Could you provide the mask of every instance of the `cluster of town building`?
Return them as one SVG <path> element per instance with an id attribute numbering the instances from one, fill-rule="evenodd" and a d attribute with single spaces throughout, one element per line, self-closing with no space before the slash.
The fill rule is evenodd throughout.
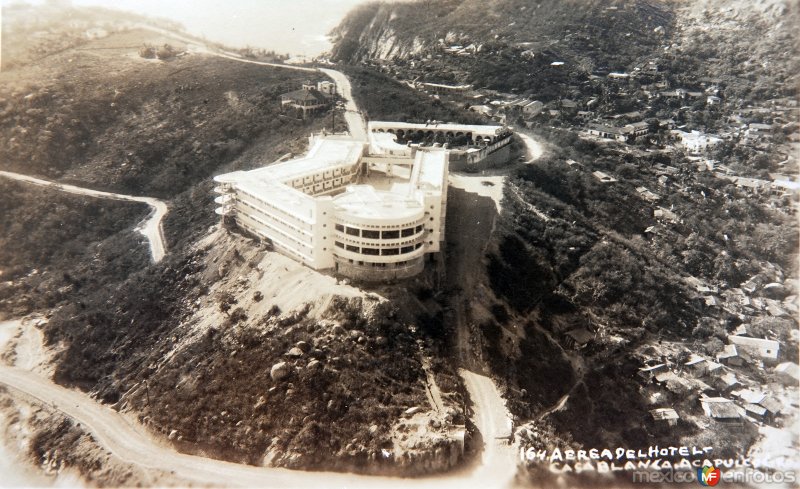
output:
<path id="1" fill-rule="evenodd" d="M 788 388 L 796 387 L 800 381 L 800 365 L 790 361 L 780 361 L 781 350 L 779 341 L 747 336 L 747 328 L 742 325 L 736 333 L 728 336 L 728 344 L 713 358 L 693 353 L 681 362 L 662 361 L 643 366 L 639 371 L 645 385 L 649 385 L 650 399 L 655 406 L 651 411 L 654 420 L 673 424 L 684 416 L 688 417 L 695 406 L 684 404 L 683 400 L 696 398 L 704 415 L 711 421 L 728 424 L 740 424 L 746 421 L 774 423 L 789 409 L 784 396 L 780 395 L 772 388 L 765 390 L 766 385 L 751 381 L 749 369 L 759 370 L 759 378 L 768 378 L 773 385 L 782 385 Z"/>
<path id="2" fill-rule="evenodd" d="M 602 100 L 597 96 L 579 97 L 575 90 L 576 99 L 563 98 L 545 103 L 535 99 L 486 89 L 476 89 L 470 85 L 452 85 L 416 82 L 406 82 L 412 87 L 438 97 L 446 97 L 502 124 L 511 123 L 529 126 L 540 124 L 568 125 L 582 137 L 598 142 L 611 141 L 628 144 L 648 139 L 652 144 L 650 151 L 668 153 L 680 151 L 696 164 L 698 171 L 709 171 L 751 194 L 778 196 L 793 196 L 800 193 L 800 183 L 790 176 L 791 170 L 784 165 L 790 160 L 773 162 L 769 177 L 744 176 L 714 158 L 716 151 L 724 145 L 734 145 L 750 152 L 765 153 L 775 149 L 774 137 L 787 132 L 787 127 L 795 125 L 794 131 L 788 131 L 787 144 L 800 144 L 800 136 L 790 113 L 798 110 L 797 101 L 789 99 L 774 99 L 758 107 L 734 107 L 728 102 L 717 80 L 700 80 L 698 89 L 670 88 L 655 62 L 648 62 L 628 73 L 608 73 L 604 84 L 611 87 L 605 94 L 606 101 L 636 93 L 653 106 L 658 103 L 669 108 L 655 113 L 647 106 L 641 110 L 601 115 L 598 110 Z M 683 114 L 697 110 L 697 103 L 724 113 L 723 123 L 713 134 L 687 123 L 677 123 Z M 637 85 L 638 93 L 627 85 L 631 80 L 651 82 Z M 604 174 L 595 176 L 604 183 L 616 181 L 613 177 Z M 790 152 L 788 146 L 783 149 L 787 156 Z"/>
<path id="3" fill-rule="evenodd" d="M 745 321 L 729 334 L 723 347 L 713 355 L 691 353 L 682 357 L 675 352 L 685 351 L 680 344 L 675 344 L 671 355 L 645 356 L 645 365 L 638 370 L 652 407 L 650 411 L 654 421 L 675 425 L 680 419 L 695 420 L 698 408 L 709 421 L 728 424 L 740 424 L 746 421 L 780 424 L 782 415 L 792 408 L 788 405 L 800 381 L 800 366 L 791 359 L 796 357 L 789 351 L 785 351 L 780 340 L 755 336 L 748 320 L 758 316 L 788 319 L 798 314 L 797 293 L 800 286 L 795 279 L 783 281 L 780 271 L 774 270 L 772 276 L 762 273 L 751 278 L 740 286 L 720 292 L 718 288 L 691 277 L 686 279 L 686 285 L 694 289 L 698 300 L 707 307 L 724 311 Z M 562 343 L 575 350 L 591 349 L 598 341 L 596 332 L 586 326 L 566 327 L 560 334 Z M 783 385 L 784 393 L 776 388 Z"/>

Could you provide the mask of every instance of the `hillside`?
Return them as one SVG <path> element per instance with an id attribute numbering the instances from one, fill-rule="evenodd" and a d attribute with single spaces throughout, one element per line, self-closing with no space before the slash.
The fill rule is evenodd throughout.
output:
<path id="1" fill-rule="evenodd" d="M 670 51 L 672 55 L 669 70 L 680 76 L 718 80 L 726 85 L 728 95 L 741 98 L 744 103 L 754 100 L 796 95 L 800 74 L 800 60 L 797 55 L 800 41 L 794 30 L 800 20 L 800 6 L 796 2 L 777 0 L 764 0 L 756 2 L 745 2 L 734 0 L 708 0 L 701 2 L 689 2 L 677 10 L 678 24 Z"/>
<path id="2" fill-rule="evenodd" d="M 479 52 L 487 53 L 502 47 L 520 47 L 535 51 L 547 51 L 549 55 L 589 66 L 626 64 L 626 57 L 636 56 L 630 49 L 620 49 L 634 35 L 638 42 L 636 49 L 646 50 L 664 39 L 662 30 L 670 27 L 671 17 L 668 11 L 656 2 L 545 1 L 534 4 L 519 0 L 504 0 L 487 5 L 477 0 L 445 0 L 395 4 L 371 3 L 355 9 L 332 34 L 338 41 L 332 54 L 339 60 L 352 62 L 374 59 L 408 58 L 440 45 L 458 44 L 462 46 L 473 44 L 481 48 Z M 657 33 L 652 32 L 659 27 L 663 28 Z"/>
<path id="3" fill-rule="evenodd" d="M 307 77 L 288 70 L 266 70 L 260 67 L 202 55 L 184 55 L 165 61 L 140 57 L 138 51 L 145 44 L 160 46 L 168 43 L 182 53 L 188 46 L 140 29 L 126 30 L 50 56 L 43 61 L 2 72 L 0 124 L 5 135 L 0 144 L 0 156 L 6 169 L 23 173 L 80 182 L 102 189 L 169 198 L 210 176 L 217 168 L 233 160 L 254 141 L 263 135 L 291 134 L 304 125 L 292 119 L 280 119 L 277 96 L 298 86 Z"/>
<path id="4" fill-rule="evenodd" d="M 469 0 L 446 0 L 392 4 L 371 3 L 354 10 L 332 33 L 335 44 L 332 57 L 344 62 L 396 63 L 412 70 L 410 78 L 418 76 L 425 81 L 470 83 L 500 90 L 541 88 L 545 80 L 571 72 L 590 73 L 594 70 L 619 70 L 657 49 L 671 32 L 673 19 L 670 11 L 658 2 L 626 1 L 605 2 L 595 1 L 546 1 L 535 4 L 520 0 L 503 0 L 487 6 L 484 2 Z M 465 53 L 452 54 L 451 48 L 465 48 Z M 567 64 L 554 69 L 549 65 L 557 61 Z"/>
<path id="5" fill-rule="evenodd" d="M 736 397 L 719 377 L 736 376 L 736 388 L 768 391 L 781 400 L 797 391 L 780 386 L 767 361 L 721 366 L 715 373 L 688 368 L 687 359 L 698 356 L 711 365 L 735 333 L 780 343 L 780 361 L 797 361 L 798 192 L 776 186 L 783 180 L 796 182 L 798 169 L 797 52 L 798 3 L 782 1 L 743 2 L 736 0 L 610 2 L 541 2 L 540 10 L 528 2 L 446 2 L 372 3 L 355 10 L 334 33 L 338 40 L 333 53 L 363 80 L 389 77 L 432 100 L 431 111 L 469 109 L 530 134 L 547 147 L 545 158 L 508 173 L 500 214 L 476 277 L 468 312 L 482 341 L 477 347 L 503 386 L 521 446 L 553 449 L 705 443 L 708 426 L 715 426 L 715 452 L 725 457 L 746 456 L 749 448 L 768 444 L 761 421 L 750 417 L 736 428 L 715 423 L 703 413 L 702 396 Z M 647 127 L 645 136 L 615 139 L 597 135 L 596 126 L 620 130 L 628 123 Z M 680 143 L 680 135 L 691 132 L 715 137 L 719 145 L 695 150 Z M 546 486 L 554 482 L 546 464 L 529 462 L 527 481 Z M 797 418 L 796 405 L 785 404 L 785 412 L 770 424 L 788 430 Z M 680 419 L 670 427 L 653 419 L 653 408 L 673 408 Z M 565 484 L 612 484 L 608 479 L 567 476 Z M 364 93 L 382 112 L 391 112 L 389 97 Z M 643 376 L 639 369 L 661 364 L 667 373 L 660 378 Z M 419 82 L 473 85 L 469 90 L 428 86 Z M 540 100 L 540 110 L 530 115 L 518 106 Z"/>
<path id="6" fill-rule="evenodd" d="M 110 282 L 123 279 L 131 271 L 147 265 L 149 257 L 146 246 L 133 230 L 134 226 L 148 215 L 149 210 L 145 205 L 69 195 L 57 191 L 16 182 L 0 178 L 0 206 L 3 210 L 0 220 L 0 265 L 0 316 L 17 316 L 39 309 L 49 308 L 68 300 L 83 286 L 92 287 L 107 278 Z"/>
<path id="7" fill-rule="evenodd" d="M 797 40 L 792 30 L 800 13 L 795 3 L 778 0 L 743 2 L 736 0 L 713 0 L 693 2 L 679 0 L 593 1 L 546 1 L 533 4 L 520 0 L 502 0 L 487 7 L 484 2 L 465 0 L 444 0 L 396 3 L 369 3 L 354 9 L 331 34 L 335 42 L 331 57 L 345 63 L 367 63 L 403 79 L 455 84 L 462 83 L 508 92 L 528 94 L 545 101 L 570 96 L 570 91 L 585 90 L 593 74 L 603 76 L 611 72 L 629 72 L 651 61 L 659 62 L 675 83 L 703 77 L 721 80 L 745 95 L 751 90 L 763 95 L 764 86 L 775 86 L 774 80 L 790 92 L 796 86 Z"/>
<path id="8" fill-rule="evenodd" d="M 0 169 L 131 195 L 158 196 L 169 201 L 171 210 L 164 225 L 168 244 L 175 245 L 206 230 L 214 221 L 208 178 L 223 168 L 253 167 L 292 151 L 296 133 L 304 133 L 318 122 L 279 118 L 277 94 L 296 88 L 306 77 L 287 70 L 272 70 L 204 55 L 185 53 L 187 45 L 135 26 L 109 10 L 34 8 L 19 6 L 3 12 L 3 37 L 34 32 L 41 43 L 4 43 L 0 90 Z M 29 275 L 35 268 L 50 273 L 49 286 L 53 291 L 72 288 L 75 280 L 100 289 L 106 286 L 106 274 L 89 264 L 99 262 L 89 253 L 80 258 L 83 249 L 99 239 L 109 239 L 111 248 L 141 241 L 131 232 L 145 212 L 134 204 L 76 197 L 2 181 L 9 190 L 3 194 L 5 212 L 0 241 L 5 252 L 0 263 L 4 278 L 2 309 L 29 312 L 44 304 L 53 305 L 46 294 L 16 294 L 9 291 L 37 289 L 41 278 Z M 180 56 L 163 60 L 142 58 L 138 51 L 145 45 L 162 46 L 169 43 Z M 120 280 L 137 267 L 115 267 L 115 260 L 108 260 L 113 280 Z M 27 305 L 19 310 L 16 305 L 24 297 Z M 34 46 L 41 57 L 30 56 Z M 65 14 L 71 22 L 59 22 Z M 44 40 L 64 41 L 55 45 Z"/>
<path id="9" fill-rule="evenodd" d="M 0 169 L 95 189 L 162 198 L 170 208 L 162 225 L 169 252 L 160 263 L 151 263 L 135 227 L 148 212 L 137 204 L 89 198 L 1 179 L 3 216 L 0 222 L 0 317 L 14 318 L 37 311 L 49 319 L 42 327 L 56 382 L 80 389 L 138 419 L 179 450 L 248 464 L 413 475 L 444 470 L 463 460 L 464 411 L 463 388 L 452 364 L 441 354 L 443 332 L 435 319 L 442 311 L 431 297 L 431 277 L 424 276 L 399 288 L 362 290 L 315 272 L 220 224 L 214 211 L 212 175 L 265 165 L 282 157 L 307 152 L 308 134 L 330 126 L 330 112 L 303 121 L 281 115 L 278 95 L 295 89 L 314 74 L 243 63 L 198 52 L 196 47 L 123 20 L 108 10 L 69 9 L 68 22 L 60 22 L 51 7 L 16 7 L 4 20 L 4 35 L 33 33 L 40 43 L 4 51 L 0 88 Z M 69 432 L 42 427 L 30 455 L 43 464 L 42 446 L 69 446 L 74 440 Z M 53 462 L 79 466 L 99 484 L 105 483 L 92 458 L 70 453 Z M 141 56 L 153 46 L 156 58 Z M 430 400 L 430 391 L 436 391 L 439 405 Z"/>

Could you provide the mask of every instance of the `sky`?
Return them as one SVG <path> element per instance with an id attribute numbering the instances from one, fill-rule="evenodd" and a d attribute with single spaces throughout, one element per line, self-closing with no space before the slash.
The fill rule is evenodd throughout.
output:
<path id="1" fill-rule="evenodd" d="M 217 41 L 232 47 L 253 47 L 271 49 L 281 53 L 297 55 L 314 56 L 329 49 L 330 45 L 325 36 L 330 30 L 334 28 L 351 8 L 369 0 L 71 0 L 74 6 L 91 5 L 130 11 L 151 16 L 167 18 L 181 23 L 189 33 L 203 36 L 212 41 Z M 44 0 L 27 0 L 27 3 L 42 3 Z"/>

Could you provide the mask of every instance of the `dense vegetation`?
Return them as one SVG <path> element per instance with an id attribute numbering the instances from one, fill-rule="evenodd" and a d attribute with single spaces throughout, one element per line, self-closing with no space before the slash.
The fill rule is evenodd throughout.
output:
<path id="1" fill-rule="evenodd" d="M 595 340 L 586 354 L 592 373 L 574 387 L 568 407 L 550 419 L 559 432 L 569 433 L 580 443 L 622 443 L 635 447 L 664 435 L 652 427 L 633 429 L 627 419 L 647 419 L 647 405 L 639 392 L 635 372 L 641 363 L 629 355 L 635 348 L 656 338 L 674 341 L 701 340 L 697 352 L 712 356 L 721 349 L 728 333 L 743 320 L 736 315 L 711 311 L 683 281 L 689 276 L 734 288 L 761 271 L 765 259 L 790 273 L 796 273 L 798 230 L 796 221 L 785 213 L 769 209 L 762 201 L 720 179 L 692 171 L 690 163 L 660 155 L 653 161 L 619 154 L 611 147 L 582 142 L 566 131 L 541 129 L 539 136 L 554 142 L 550 155 L 536 164 L 520 169 L 507 187 L 497 249 L 490 254 L 488 271 L 492 288 L 517 313 L 539 318 L 525 328 L 529 331 L 521 349 L 533 342 L 536 351 L 547 353 L 552 346 L 535 329 L 541 326 L 557 339 L 570 328 L 583 327 L 595 332 Z M 658 205 L 669 207 L 680 219 L 672 223 L 653 218 L 654 205 L 641 198 L 634 188 L 641 186 L 666 193 L 670 187 L 685 190 L 668 194 Z M 516 380 L 518 386 L 530 386 L 530 358 L 524 354 L 511 367 L 498 362 L 495 368 L 499 375 Z M 547 372 L 543 377 L 570 380 L 570 371 L 559 366 L 560 354 L 542 354 L 553 360 L 532 370 Z M 526 402 L 509 404 L 524 416 L 553 401 L 527 396 Z M 679 168 L 666 190 L 659 181 L 659 161 Z M 489 349 L 497 345 L 495 327 L 491 322 L 483 328 Z M 795 327 L 774 317 L 768 321 L 782 335 Z M 619 179 L 618 183 L 602 183 L 591 174 L 598 169 Z M 529 210 L 529 205 L 545 212 L 549 220 L 545 222 Z M 697 408 L 687 400 L 681 400 L 689 410 Z M 563 392 L 563 384 L 556 382 L 555 392 Z M 654 233 L 645 233 L 646 228 L 658 230 Z"/>
<path id="2" fill-rule="evenodd" d="M 44 329 L 48 344 L 66 343 L 67 349 L 59 353 L 55 380 L 95 392 L 100 399 L 134 411 L 155 430 L 169 436 L 181 449 L 239 462 L 294 467 L 382 472 L 424 471 L 412 461 L 381 458 L 381 448 L 392 449 L 392 427 L 407 408 L 426 404 L 419 346 L 432 340 L 432 331 L 423 324 L 418 330 L 400 320 L 393 305 L 364 306 L 361 299 L 333 298 L 323 321 L 308 314 L 309 306 L 288 312 L 272 306 L 265 314 L 250 318 L 228 291 L 213 296 L 223 314 L 212 310 L 197 314 L 197 305 L 209 300 L 209 285 L 229 275 L 236 282 L 264 260 L 264 252 L 242 238 L 232 237 L 234 245 L 214 246 L 169 253 L 162 265 L 141 269 L 115 288 L 99 289 L 76 304 L 58 309 Z M 458 388 L 451 366 L 436 361 L 437 377 L 444 392 L 456 393 Z M 285 361 L 286 377 L 274 378 L 271 367 Z M 371 315 L 364 312 L 379 307 Z"/>
<path id="3" fill-rule="evenodd" d="M 4 99 L 0 122 L 6 136 L 0 145 L 0 155 L 8 168 L 25 173 L 78 180 L 125 193 L 140 193 L 167 198 L 210 176 L 219 166 L 235 158 L 253 141 L 265 133 L 290 134 L 303 125 L 300 121 L 279 118 L 278 94 L 297 88 L 303 78 L 288 70 L 273 70 L 211 57 L 187 56 L 167 63 L 147 64 L 147 70 L 137 68 L 138 61 L 120 60 L 120 71 L 111 71 L 91 54 L 70 54 L 80 69 L 67 70 L 54 82 L 5 83 L 0 94 Z M 32 80 L 22 69 L 3 76 Z M 142 33 L 127 33 L 119 36 L 137 38 Z M 134 41 L 116 40 L 124 44 Z"/>
<path id="4" fill-rule="evenodd" d="M 534 4 L 521 0 L 505 0 L 488 5 L 476 0 L 434 1 L 395 4 L 373 3 L 354 9 L 334 32 L 339 37 L 333 51 L 334 58 L 344 61 L 366 61 L 388 58 L 407 68 L 411 62 L 419 68 L 413 72 L 424 80 L 442 82 L 469 82 L 476 86 L 506 91 L 514 90 L 543 92 L 552 91 L 573 72 L 591 73 L 595 69 L 624 71 L 625 67 L 662 44 L 672 24 L 672 12 L 660 2 L 620 1 L 612 3 L 597 1 L 545 1 Z M 447 54 L 443 49 L 451 45 L 481 47 L 479 52 L 463 57 Z M 553 61 L 565 62 L 566 66 L 550 67 Z M 636 43 L 630 43 L 632 34 L 636 36 Z"/>
<path id="5" fill-rule="evenodd" d="M 116 13 L 92 9 L 68 9 L 72 23 L 62 23 L 64 11 L 46 6 L 31 14 L 32 7 L 15 7 L 3 18 L 4 34 L 24 29 L 49 33 L 41 42 L 5 44 L 0 89 L 0 157 L 3 169 L 75 183 L 80 186 L 137 195 L 159 196 L 169 201 L 170 210 L 164 223 L 168 248 L 182 248 L 215 223 L 210 177 L 223 169 L 251 168 L 291 151 L 297 152 L 295 132 L 320 126 L 321 122 L 280 118 L 278 94 L 295 89 L 307 77 L 288 70 L 275 70 L 208 56 L 185 55 L 166 62 L 140 59 L 137 48 L 146 43 L 163 44 L 166 38 L 148 31 L 113 27 L 120 18 Z M 82 197 L 0 179 L 2 205 L 0 267 L 3 271 L 3 312 L 19 314 L 79 299 L 120 280 L 150 262 L 143 237 L 132 229 L 150 211 L 145 205 Z M 85 34 L 98 25 L 104 25 L 104 36 L 91 40 Z M 36 268 L 40 274 L 27 275 Z"/>
<path id="6" fill-rule="evenodd" d="M 388 76 L 366 68 L 355 66 L 346 66 L 343 70 L 351 80 L 353 95 L 368 120 L 386 120 L 421 123 L 431 120 L 450 121 L 467 124 L 472 123 L 480 124 L 487 123 L 485 119 L 475 113 L 453 107 L 438 100 L 422 98 L 418 92 Z"/>
<path id="7" fill-rule="evenodd" d="M 0 178 L 0 252 L 0 270 L 3 281 L 0 285 L 0 311 L 16 315 L 54 306 L 68 299 L 82 288 L 92 289 L 126 277 L 130 272 L 146 265 L 150 259 L 147 244 L 142 236 L 133 232 L 133 227 L 149 215 L 150 209 L 144 204 L 106 200 L 75 195 Z"/>

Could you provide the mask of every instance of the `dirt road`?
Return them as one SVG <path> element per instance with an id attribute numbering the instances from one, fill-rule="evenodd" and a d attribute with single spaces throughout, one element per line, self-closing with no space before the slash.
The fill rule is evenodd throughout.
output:
<path id="1" fill-rule="evenodd" d="M 245 63 L 263 66 L 315 73 L 322 73 L 333 79 L 337 86 L 337 90 L 345 101 L 345 117 L 351 136 L 355 139 L 362 141 L 367 141 L 366 124 L 352 96 L 350 80 L 342 73 L 334 69 L 322 68 L 314 68 L 276 63 L 265 62 L 253 60 L 239 56 L 234 53 L 229 53 L 214 49 L 199 41 L 176 33 L 145 24 L 138 24 L 139 28 L 146 29 L 184 42 L 194 47 L 193 51 Z"/>
<path id="2" fill-rule="evenodd" d="M 473 420 L 485 443 L 479 470 L 492 475 L 498 487 L 510 485 L 517 468 L 516 448 L 512 440 L 512 418 L 496 384 L 487 374 L 489 370 L 480 355 L 481 332 L 479 327 L 472 318 L 471 308 L 482 272 L 482 264 L 501 208 L 500 204 L 506 179 L 505 175 L 487 175 L 479 176 L 451 175 L 446 226 L 447 242 L 447 283 L 451 296 L 452 313 L 449 319 L 455 327 L 458 354 L 463 368 L 459 370 L 472 402 Z M 527 135 L 519 133 L 528 153 L 527 164 L 533 163 L 544 154 L 544 149 L 540 143 Z"/>
<path id="3" fill-rule="evenodd" d="M 154 211 L 135 229 L 148 240 L 152 258 L 154 262 L 158 262 L 165 256 L 166 247 L 162 229 L 162 221 L 168 210 L 166 203 L 158 199 L 147 197 L 131 196 L 84 188 L 6 171 L 0 171 L 0 176 L 20 181 L 70 193 L 108 199 L 139 202 L 149 205 Z"/>
<path id="4" fill-rule="evenodd" d="M 507 487 L 516 473 L 515 449 L 509 440 L 511 433 L 511 417 L 496 384 L 488 375 L 488 369 L 480 357 L 480 329 L 472 319 L 471 304 L 482 273 L 482 263 L 498 213 L 498 207 L 492 198 L 451 186 L 448 192 L 448 205 L 446 226 L 447 244 L 446 280 L 452 310 L 448 319 L 456 330 L 455 342 L 462 368 L 459 373 L 467 389 L 472 405 L 473 414 L 472 419 L 484 443 L 480 466 L 476 469 L 494 481 L 494 487 Z"/>
<path id="5" fill-rule="evenodd" d="M 298 471 L 286 469 L 248 466 L 179 453 L 164 443 L 149 436 L 146 429 L 130 419 L 77 391 L 61 387 L 34 373 L 13 367 L 0 366 L 0 384 L 59 411 L 75 420 L 94 437 L 98 443 L 122 461 L 144 467 L 173 473 L 179 485 L 180 481 L 222 487 L 236 486 L 255 487 L 308 488 L 372 488 L 377 487 L 400 488 L 424 488 L 428 487 L 461 488 L 476 487 L 487 488 L 506 487 L 516 468 L 505 463 L 515 457 L 494 451 L 491 461 L 499 459 L 509 471 L 497 471 L 501 464 L 483 464 L 475 470 L 458 472 L 440 477 L 417 479 L 359 475 L 343 473 Z"/>
<path id="6" fill-rule="evenodd" d="M 351 85 L 349 79 L 341 72 L 331 69 L 320 69 L 321 72 L 333 79 L 341 96 L 345 99 L 345 117 L 351 136 L 355 139 L 366 142 L 367 138 L 366 124 L 363 117 L 356 104 L 352 95 Z"/>
<path id="7" fill-rule="evenodd" d="M 544 152 L 544 148 L 543 145 L 531 137 L 523 133 L 519 132 L 517 133 L 525 145 L 527 149 L 528 155 L 528 159 L 525 163 L 532 163 L 543 156 Z"/>

